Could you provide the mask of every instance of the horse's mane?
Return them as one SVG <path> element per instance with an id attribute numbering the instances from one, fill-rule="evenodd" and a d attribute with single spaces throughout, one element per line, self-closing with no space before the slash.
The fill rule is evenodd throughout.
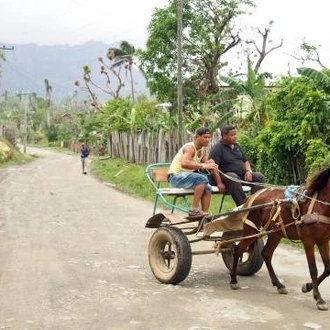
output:
<path id="1" fill-rule="evenodd" d="M 330 167 L 327 167 L 318 173 L 313 176 L 309 181 L 306 186 L 306 190 L 310 193 L 313 194 L 314 192 L 322 190 L 326 185 L 327 185 L 330 174 Z"/>

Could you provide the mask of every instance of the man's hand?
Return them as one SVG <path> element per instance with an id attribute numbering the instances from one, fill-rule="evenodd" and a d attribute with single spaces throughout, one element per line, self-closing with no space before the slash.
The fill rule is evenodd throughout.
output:
<path id="1" fill-rule="evenodd" d="M 218 170 L 218 165 L 214 162 L 208 162 L 210 161 L 203 163 L 203 165 L 204 169 L 211 170 Z"/>
<path id="2" fill-rule="evenodd" d="M 244 180 L 247 181 L 251 182 L 252 180 L 252 172 L 251 171 L 247 171 L 244 176 Z"/>
<path id="3" fill-rule="evenodd" d="M 223 193 L 227 191 L 227 189 L 225 185 L 221 182 L 222 183 L 217 184 L 218 189 L 220 193 Z"/>

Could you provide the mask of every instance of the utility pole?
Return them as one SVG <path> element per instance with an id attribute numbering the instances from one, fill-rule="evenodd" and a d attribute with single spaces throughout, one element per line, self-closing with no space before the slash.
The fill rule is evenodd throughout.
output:
<path id="1" fill-rule="evenodd" d="M 3 137 L 3 127 L 1 121 L 1 111 L 0 112 L 0 138 Z M 0 47 L 0 50 L 6 50 L 4 51 L 10 50 L 14 50 L 14 46 L 10 47 L 7 47 L 3 45 L 3 46 Z M 1 102 L 1 71 L 0 73 L 0 104 Z M 0 56 L 0 59 L 2 59 L 4 58 Z M 0 67 L 1 69 L 1 64 Z M 1 110 L 1 107 L 0 109 Z"/>
<path id="2" fill-rule="evenodd" d="M 182 74 L 182 61 L 183 63 L 182 54 L 182 43 L 183 35 L 182 37 L 183 30 L 182 25 L 183 3 L 182 5 L 183 0 L 178 0 L 178 9 L 177 14 L 178 18 L 177 37 L 177 52 L 178 56 L 177 71 L 177 81 L 178 85 L 177 90 L 177 97 L 178 117 L 178 121 L 179 141 L 179 145 L 183 145 L 183 121 L 182 117 L 183 97 Z"/>
<path id="3" fill-rule="evenodd" d="M 35 94 L 30 92 L 25 92 L 23 93 L 22 92 L 18 93 L 18 95 L 21 99 L 22 100 L 23 99 L 24 110 L 23 129 L 24 129 L 23 134 L 23 150 L 25 154 L 26 152 L 27 145 L 28 129 L 28 122 L 27 118 L 28 116 L 28 112 L 31 102 L 31 95 Z"/>

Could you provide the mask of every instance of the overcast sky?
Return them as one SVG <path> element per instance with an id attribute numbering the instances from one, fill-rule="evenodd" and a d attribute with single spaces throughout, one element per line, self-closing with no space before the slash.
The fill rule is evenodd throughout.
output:
<path id="1" fill-rule="evenodd" d="M 0 37 L 0 41 L 9 48 L 12 44 L 35 43 L 44 45 L 63 44 L 71 45 L 82 44 L 90 40 L 103 41 L 110 44 L 122 40 L 127 40 L 136 47 L 144 47 L 147 37 L 147 28 L 154 8 L 166 6 L 169 0 L 129 0 L 123 1 L 95 0 L 1 0 Z M 241 25 L 265 27 L 270 20 L 275 21 L 272 37 L 275 44 L 284 39 L 285 47 L 281 50 L 281 54 L 290 52 L 292 53 L 305 37 L 306 41 L 317 45 L 321 44 L 323 61 L 330 66 L 330 21 L 327 9 L 329 0 L 256 0 L 257 8 L 252 16 L 243 21 Z M 287 71 L 287 60 L 280 54 L 270 59 L 279 70 Z"/>

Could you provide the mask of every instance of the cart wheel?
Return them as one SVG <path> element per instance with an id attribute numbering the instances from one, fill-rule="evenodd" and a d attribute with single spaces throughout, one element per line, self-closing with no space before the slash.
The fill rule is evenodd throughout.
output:
<path id="1" fill-rule="evenodd" d="M 177 284 L 184 280 L 188 275 L 190 271 L 192 262 L 192 253 L 190 244 L 185 234 L 179 229 L 175 227 L 161 227 L 154 232 L 150 239 L 148 249 L 149 265 L 156 279 L 165 284 Z"/>
<path id="2" fill-rule="evenodd" d="M 256 242 L 251 245 L 248 250 L 244 252 L 241 258 L 238 263 L 237 270 L 237 274 L 243 276 L 248 276 L 252 275 L 260 270 L 263 264 L 263 259 L 261 253 L 264 246 L 264 242 L 262 238 L 259 238 Z M 233 253 L 235 245 L 239 244 L 239 242 L 235 242 L 228 245 L 228 250 L 222 252 L 222 258 L 227 268 L 230 270 L 232 269 L 233 259 Z M 235 238 L 231 232 L 224 232 L 222 237 L 225 242 L 226 239 L 230 239 Z"/>

